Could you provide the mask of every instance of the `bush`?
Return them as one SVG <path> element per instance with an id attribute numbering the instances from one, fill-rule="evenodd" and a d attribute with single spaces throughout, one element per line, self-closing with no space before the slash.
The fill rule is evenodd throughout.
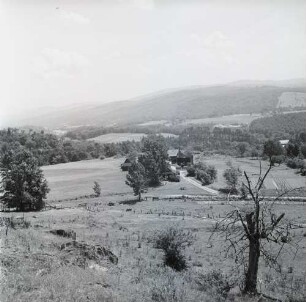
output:
<path id="1" fill-rule="evenodd" d="M 197 173 L 197 179 L 201 181 L 202 183 L 202 185 L 208 185 L 212 183 L 213 183 L 212 177 L 205 171 L 202 171 L 202 170 Z"/>
<path id="2" fill-rule="evenodd" d="M 186 233 L 181 230 L 172 227 L 161 233 L 156 236 L 155 243 L 155 248 L 162 249 L 164 252 L 164 264 L 172 268 L 177 271 L 181 271 L 187 268 L 187 265 L 185 257 L 182 253 L 183 249 L 187 246 L 191 245 L 193 241 L 193 237 L 190 233 Z"/>
<path id="3" fill-rule="evenodd" d="M 96 197 L 99 197 L 101 194 L 101 188 L 98 182 L 95 181 L 94 184 L 93 190 L 95 194 Z"/>
<path id="4" fill-rule="evenodd" d="M 187 176 L 190 177 L 195 177 L 196 173 L 196 169 L 195 166 L 191 165 L 192 166 L 188 166 L 187 169 Z"/>
<path id="5" fill-rule="evenodd" d="M 296 169 L 304 169 L 305 167 L 305 165 L 304 160 L 297 158 L 292 158 L 288 159 L 286 164 L 289 168 Z"/>
<path id="6" fill-rule="evenodd" d="M 208 166 L 202 163 L 198 163 L 198 164 L 191 166 L 190 165 L 187 169 L 187 176 L 196 177 L 196 179 L 197 179 L 202 182 L 203 185 L 208 185 L 214 182 L 217 177 L 217 171 L 214 166 L 210 165 L 211 166 Z"/>
<path id="7" fill-rule="evenodd" d="M 238 171 L 240 170 L 234 167 L 230 167 L 224 171 L 223 176 L 225 178 L 227 185 L 230 190 L 236 190 L 237 184 L 238 186 L 239 177 L 241 174 L 242 173 Z"/>
<path id="8" fill-rule="evenodd" d="M 180 176 L 175 174 L 174 172 L 172 175 L 171 173 L 168 177 L 168 181 L 171 182 L 180 182 Z"/>
<path id="9" fill-rule="evenodd" d="M 273 165 L 275 164 L 279 164 L 279 165 L 285 161 L 285 156 L 283 155 L 275 155 L 277 156 L 272 156 L 271 160 Z"/>

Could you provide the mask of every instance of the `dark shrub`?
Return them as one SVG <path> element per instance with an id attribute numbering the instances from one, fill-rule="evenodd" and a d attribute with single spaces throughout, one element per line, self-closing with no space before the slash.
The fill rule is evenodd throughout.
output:
<path id="1" fill-rule="evenodd" d="M 283 155 L 275 155 L 277 156 L 272 156 L 271 160 L 273 164 L 280 164 L 284 162 L 285 160 L 285 156 Z"/>
<path id="2" fill-rule="evenodd" d="M 193 235 L 189 232 L 185 232 L 181 230 L 172 227 L 158 234 L 155 239 L 155 248 L 162 249 L 164 252 L 164 264 L 172 268 L 177 271 L 181 271 L 187 268 L 187 265 L 185 257 L 182 252 L 185 247 L 190 245 L 193 241 Z"/>
<path id="3" fill-rule="evenodd" d="M 286 163 L 289 168 L 296 169 L 301 169 L 305 168 L 305 165 L 304 160 L 297 158 L 291 158 L 287 160 L 287 163 Z"/>
<path id="4" fill-rule="evenodd" d="M 190 177 L 195 177 L 196 173 L 196 168 L 193 166 L 188 166 L 187 169 L 187 176 Z"/>

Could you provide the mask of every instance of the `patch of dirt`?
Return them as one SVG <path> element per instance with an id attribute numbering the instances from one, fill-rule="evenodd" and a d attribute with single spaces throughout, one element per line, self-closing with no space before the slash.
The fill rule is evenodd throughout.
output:
<path id="1" fill-rule="evenodd" d="M 93 262 L 100 266 L 105 263 L 118 264 L 118 257 L 109 250 L 99 245 L 91 245 L 84 242 L 79 242 L 74 240 L 63 244 L 60 246 L 60 250 L 63 252 L 62 257 L 62 261 L 66 264 L 70 263 L 84 268 L 89 266 Z"/>

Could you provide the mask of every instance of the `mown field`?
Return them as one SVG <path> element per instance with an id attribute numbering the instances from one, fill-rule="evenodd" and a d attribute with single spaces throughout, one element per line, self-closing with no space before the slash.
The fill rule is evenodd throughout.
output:
<path id="1" fill-rule="evenodd" d="M 278 97 L 279 101 L 277 105 L 277 108 L 285 107 L 293 107 L 291 108 L 298 107 L 305 107 L 306 105 L 306 93 L 300 92 L 283 92 L 279 98 Z"/>
<path id="2" fill-rule="evenodd" d="M 70 198 L 93 194 L 93 186 L 95 180 L 100 184 L 103 198 L 105 197 L 109 198 L 119 196 L 116 198 L 124 199 L 133 198 L 132 189 L 125 184 L 126 172 L 121 172 L 120 165 L 124 162 L 124 158 L 108 158 L 104 160 L 98 159 L 60 164 L 50 166 L 46 166 L 42 168 L 51 190 L 48 196 L 48 201 L 65 199 Z M 190 194 L 194 195 L 206 193 L 187 182 L 172 183 L 168 182 L 157 188 L 150 189 L 146 195 L 162 196 L 165 195 Z M 180 189 L 184 187 L 184 191 Z"/>
<path id="3" fill-rule="evenodd" d="M 137 141 L 135 142 L 141 141 L 142 138 L 146 136 L 146 134 L 144 133 L 111 133 L 102 135 L 99 136 L 94 138 L 88 139 L 95 141 L 99 143 L 118 143 L 126 141 Z M 160 133 L 165 137 L 175 137 L 176 135 L 169 133 Z"/>
<path id="4" fill-rule="evenodd" d="M 206 124 L 212 124 L 233 125 L 239 125 L 243 124 L 247 125 L 249 124 L 254 120 L 259 118 L 263 116 L 262 115 L 258 113 L 253 113 L 255 114 L 237 114 L 220 116 L 195 119 L 187 119 L 180 123 L 176 124 L 177 125 L 185 125 L 183 126 L 195 124 L 193 125 Z M 155 120 L 157 121 L 152 121 L 140 124 L 137 125 L 141 126 L 145 126 L 164 125 L 171 125 L 171 122 L 170 122 L 166 120 Z"/>
<path id="5" fill-rule="evenodd" d="M 158 201 L 149 199 L 138 203 L 130 202 L 133 198 L 131 189 L 124 184 L 125 174 L 119 168 L 122 159 L 111 158 L 104 160 L 94 160 L 49 166 L 42 168 L 51 188 L 48 200 L 49 204 L 58 208 L 32 213 L 2 213 L 2 217 L 13 218 L 15 228 L 1 229 L 1 251 L 0 256 L 2 274 L 7 277 L 0 280 L 2 287 L 0 301 L 114 301 L 118 302 L 145 301 L 208 301 L 258 301 L 258 298 L 240 297 L 238 284 L 231 289 L 226 299 L 214 281 L 214 275 L 230 283 L 238 278 L 238 270 L 234 260 L 229 254 L 226 258 L 224 252 L 227 246 L 217 235 L 210 240 L 212 226 L 236 205 L 229 205 L 225 201 L 213 202 L 207 197 L 199 198 L 165 198 L 165 195 L 185 194 L 198 195 L 206 193 L 188 182 L 180 183 L 167 183 L 161 187 L 149 190 L 145 195 L 159 196 Z M 284 301 L 286 297 L 301 298 L 305 289 L 305 279 L 306 233 L 305 228 L 298 228 L 292 232 L 292 243 L 298 243 L 299 249 L 284 247 L 284 252 L 279 257 L 281 272 L 277 273 L 267 267 L 264 261 L 260 263 L 260 290 Z M 181 229 L 191 238 L 192 243 L 183 250 L 188 267 L 185 271 L 177 272 L 163 265 L 163 251 L 154 247 L 157 234 L 170 227 Z M 97 248 L 97 244 L 112 252 L 118 259 L 118 263 L 111 262 L 106 256 L 96 257 L 91 250 L 85 250 L 77 245 L 69 245 L 72 239 L 55 235 L 49 232 L 56 229 L 73 230 L 76 234 L 77 243 Z M 285 212 L 287 218 L 301 225 L 306 224 L 306 213 L 304 204 L 278 204 L 276 209 L 278 213 Z M 102 196 L 94 198 L 90 197 L 94 179 L 101 184 Z M 221 272 L 223 277 L 211 273 L 217 271 Z M 212 158 L 217 164 L 221 158 Z M 74 197 L 78 199 L 65 200 Z"/>

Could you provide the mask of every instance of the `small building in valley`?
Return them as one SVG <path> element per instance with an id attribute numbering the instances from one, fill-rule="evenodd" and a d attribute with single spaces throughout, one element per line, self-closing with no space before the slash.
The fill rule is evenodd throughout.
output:
<path id="1" fill-rule="evenodd" d="M 174 149 L 176 150 L 169 150 L 168 152 L 169 160 L 170 160 L 172 164 L 176 164 L 180 166 L 186 166 L 190 164 L 193 164 L 193 155 L 189 152 L 183 152 L 179 149 Z"/>
<path id="2" fill-rule="evenodd" d="M 121 167 L 122 171 L 128 171 L 129 169 L 132 165 L 132 164 L 131 160 L 127 158 L 123 164 L 121 164 Z"/>
<path id="3" fill-rule="evenodd" d="M 290 140 L 279 140 L 279 144 L 280 143 L 282 147 L 286 147 L 288 145 L 289 141 Z"/>

